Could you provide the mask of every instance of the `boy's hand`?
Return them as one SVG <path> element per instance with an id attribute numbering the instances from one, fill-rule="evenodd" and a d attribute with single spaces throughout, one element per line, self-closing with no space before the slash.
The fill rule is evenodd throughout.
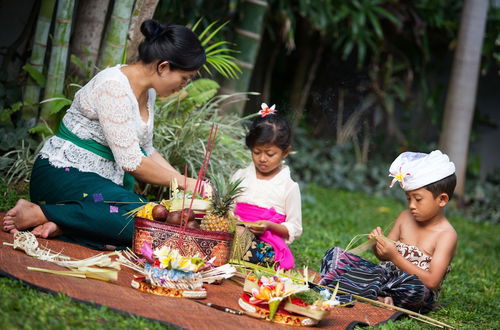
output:
<path id="1" fill-rule="evenodd" d="M 257 235 L 261 235 L 265 232 L 264 231 L 268 229 L 269 225 L 270 222 L 266 220 L 258 220 L 260 221 L 253 222 L 252 225 L 248 225 L 248 229 L 254 234 Z"/>
<path id="2" fill-rule="evenodd" d="M 377 257 L 382 261 L 390 261 L 392 260 L 394 256 L 398 254 L 396 247 L 393 243 L 381 237 L 375 237 L 376 242 L 375 249 Z"/>
<path id="3" fill-rule="evenodd" d="M 372 230 L 372 231 L 369 235 L 368 237 L 369 239 L 373 238 L 377 236 L 382 236 L 384 235 L 382 230 L 381 227 L 376 227 L 376 228 Z"/>

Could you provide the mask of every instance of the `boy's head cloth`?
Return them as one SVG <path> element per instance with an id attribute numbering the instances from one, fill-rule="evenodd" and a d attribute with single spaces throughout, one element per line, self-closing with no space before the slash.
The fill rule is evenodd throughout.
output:
<path id="1" fill-rule="evenodd" d="M 389 176 L 394 178 L 390 186 L 391 188 L 398 180 L 402 188 L 406 191 L 418 189 L 445 178 L 455 173 L 455 167 L 454 163 L 450 161 L 447 155 L 436 149 L 429 154 L 412 152 L 405 152 L 399 155 L 392 163 L 389 170 Z"/>

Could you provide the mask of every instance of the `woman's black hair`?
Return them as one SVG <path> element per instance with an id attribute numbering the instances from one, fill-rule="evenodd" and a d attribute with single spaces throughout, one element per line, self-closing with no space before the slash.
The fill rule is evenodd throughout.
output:
<path id="1" fill-rule="evenodd" d="M 270 114 L 264 117 L 259 116 L 254 119 L 251 125 L 245 140 L 247 148 L 252 149 L 257 145 L 270 144 L 274 144 L 284 151 L 290 147 L 291 143 L 291 132 L 289 124 L 287 120 L 277 114 Z"/>
<path id="2" fill-rule="evenodd" d="M 204 48 L 195 33 L 188 28 L 180 25 L 168 25 L 155 20 L 150 19 L 143 22 L 141 26 L 141 31 L 146 38 L 138 46 L 139 60 L 147 64 L 157 62 L 157 67 L 164 61 L 168 62 L 171 70 L 179 69 L 185 71 L 194 71 L 199 69 L 206 63 L 206 57 Z"/>

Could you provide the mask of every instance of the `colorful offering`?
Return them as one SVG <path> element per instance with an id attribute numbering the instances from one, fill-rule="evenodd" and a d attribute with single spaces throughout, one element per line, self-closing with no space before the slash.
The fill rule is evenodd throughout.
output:
<path id="1" fill-rule="evenodd" d="M 141 251 L 142 258 L 130 251 L 125 252 L 118 260 L 121 264 L 134 270 L 142 275 L 132 280 L 131 286 L 141 291 L 165 296 L 191 298 L 204 298 L 208 295 L 202 284 L 221 280 L 233 276 L 236 270 L 228 264 L 220 267 L 213 267 L 213 260 L 207 261 L 199 255 L 188 257 L 181 254 L 178 250 L 165 246 L 153 250 L 149 244 L 145 243 Z"/>
<path id="2" fill-rule="evenodd" d="M 245 280 L 243 291 L 244 291 L 238 302 L 240 307 L 247 312 L 256 314 L 264 317 L 269 321 L 288 325 L 299 326 L 311 326 L 315 325 L 328 314 L 333 307 L 340 304 L 334 297 L 326 299 L 308 287 L 307 279 L 300 279 L 290 277 L 279 271 L 275 275 L 269 276 L 258 276 L 254 274 L 249 275 Z"/>

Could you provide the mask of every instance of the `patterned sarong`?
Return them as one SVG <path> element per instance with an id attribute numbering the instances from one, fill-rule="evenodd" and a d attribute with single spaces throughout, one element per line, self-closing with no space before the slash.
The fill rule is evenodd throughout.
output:
<path id="1" fill-rule="evenodd" d="M 426 313 L 432 310 L 435 299 L 435 292 L 427 288 L 419 278 L 415 275 L 409 274 L 400 270 L 391 262 L 387 262 L 377 265 L 358 256 L 345 251 L 340 248 L 335 247 L 328 250 L 325 254 L 322 260 L 320 273 L 321 277 L 320 285 L 324 285 L 333 288 L 340 282 L 339 289 L 346 292 L 375 300 L 379 297 L 392 297 L 395 305 L 404 308 L 422 313 Z"/>

